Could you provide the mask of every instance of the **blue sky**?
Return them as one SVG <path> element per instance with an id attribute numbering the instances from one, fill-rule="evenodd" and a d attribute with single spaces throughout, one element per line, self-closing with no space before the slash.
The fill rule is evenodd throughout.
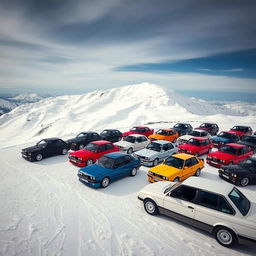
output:
<path id="1" fill-rule="evenodd" d="M 103 89 L 144 82 L 150 82 L 181 91 L 221 91 L 241 93 L 256 93 L 256 37 L 256 17 L 255 12 L 256 2 L 252 0 L 224 0 L 220 1 L 190 0 L 103 0 L 51 0 L 40 1 L 32 0 L 2 0 L 0 8 L 0 93 L 34 92 L 60 94 L 81 93 L 97 89 Z"/>

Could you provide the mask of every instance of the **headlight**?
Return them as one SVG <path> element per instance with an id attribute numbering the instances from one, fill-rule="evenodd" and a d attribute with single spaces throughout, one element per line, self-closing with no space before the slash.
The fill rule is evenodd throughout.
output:
<path id="1" fill-rule="evenodd" d="M 31 156 L 31 153 L 28 153 L 29 156 Z"/>
<path id="2" fill-rule="evenodd" d="M 82 161 L 82 158 L 76 158 L 80 161 Z"/>
<path id="3" fill-rule="evenodd" d="M 232 173 L 231 172 L 231 176 L 236 178 L 238 176 L 236 174 Z"/>
<path id="4" fill-rule="evenodd" d="M 149 171 L 148 170 L 148 175 L 153 175 L 153 172 Z"/>
<path id="5" fill-rule="evenodd" d="M 225 160 L 220 160 L 221 163 L 225 163 Z"/>
<path id="6" fill-rule="evenodd" d="M 90 179 L 95 181 L 97 179 L 93 176 L 90 176 Z"/>
<path id="7" fill-rule="evenodd" d="M 169 178 L 164 176 L 163 177 L 164 180 L 169 180 Z"/>

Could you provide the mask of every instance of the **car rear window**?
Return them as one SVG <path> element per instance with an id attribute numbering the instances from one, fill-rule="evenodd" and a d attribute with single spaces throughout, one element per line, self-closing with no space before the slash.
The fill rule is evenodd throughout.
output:
<path id="1" fill-rule="evenodd" d="M 241 213 L 244 216 L 248 213 L 251 205 L 250 201 L 236 188 L 234 187 L 232 191 L 228 195 L 230 199 Z"/>

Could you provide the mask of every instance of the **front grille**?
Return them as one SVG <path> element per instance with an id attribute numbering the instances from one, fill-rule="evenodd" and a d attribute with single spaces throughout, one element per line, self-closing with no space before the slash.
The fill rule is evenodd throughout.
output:
<path id="1" fill-rule="evenodd" d="M 157 177 L 161 179 L 164 179 L 164 176 L 154 173 L 152 173 L 152 175 L 153 177 Z"/>
<path id="2" fill-rule="evenodd" d="M 146 159 L 146 157 L 144 156 L 138 156 L 137 154 L 138 157 L 142 159 Z"/>
<path id="3" fill-rule="evenodd" d="M 87 180 L 91 180 L 89 175 L 87 175 L 81 172 L 79 172 L 78 175 L 79 177 Z"/>
<path id="4" fill-rule="evenodd" d="M 71 161 L 78 162 L 83 162 L 79 159 L 78 158 L 78 157 L 71 155 L 70 154 L 69 158 Z"/>

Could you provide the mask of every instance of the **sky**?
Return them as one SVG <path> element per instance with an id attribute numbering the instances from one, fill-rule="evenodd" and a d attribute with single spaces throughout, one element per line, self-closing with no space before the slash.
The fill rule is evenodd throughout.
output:
<path id="1" fill-rule="evenodd" d="M 58 94 L 76 94 L 98 89 L 104 89 L 145 82 L 153 83 L 180 91 L 220 92 L 245 93 L 249 95 L 256 94 L 256 1 L 252 0 L 175 0 L 51 0 L 38 1 L 34 0 L 1 0 L 0 13 L 0 93 L 32 92 Z"/>

